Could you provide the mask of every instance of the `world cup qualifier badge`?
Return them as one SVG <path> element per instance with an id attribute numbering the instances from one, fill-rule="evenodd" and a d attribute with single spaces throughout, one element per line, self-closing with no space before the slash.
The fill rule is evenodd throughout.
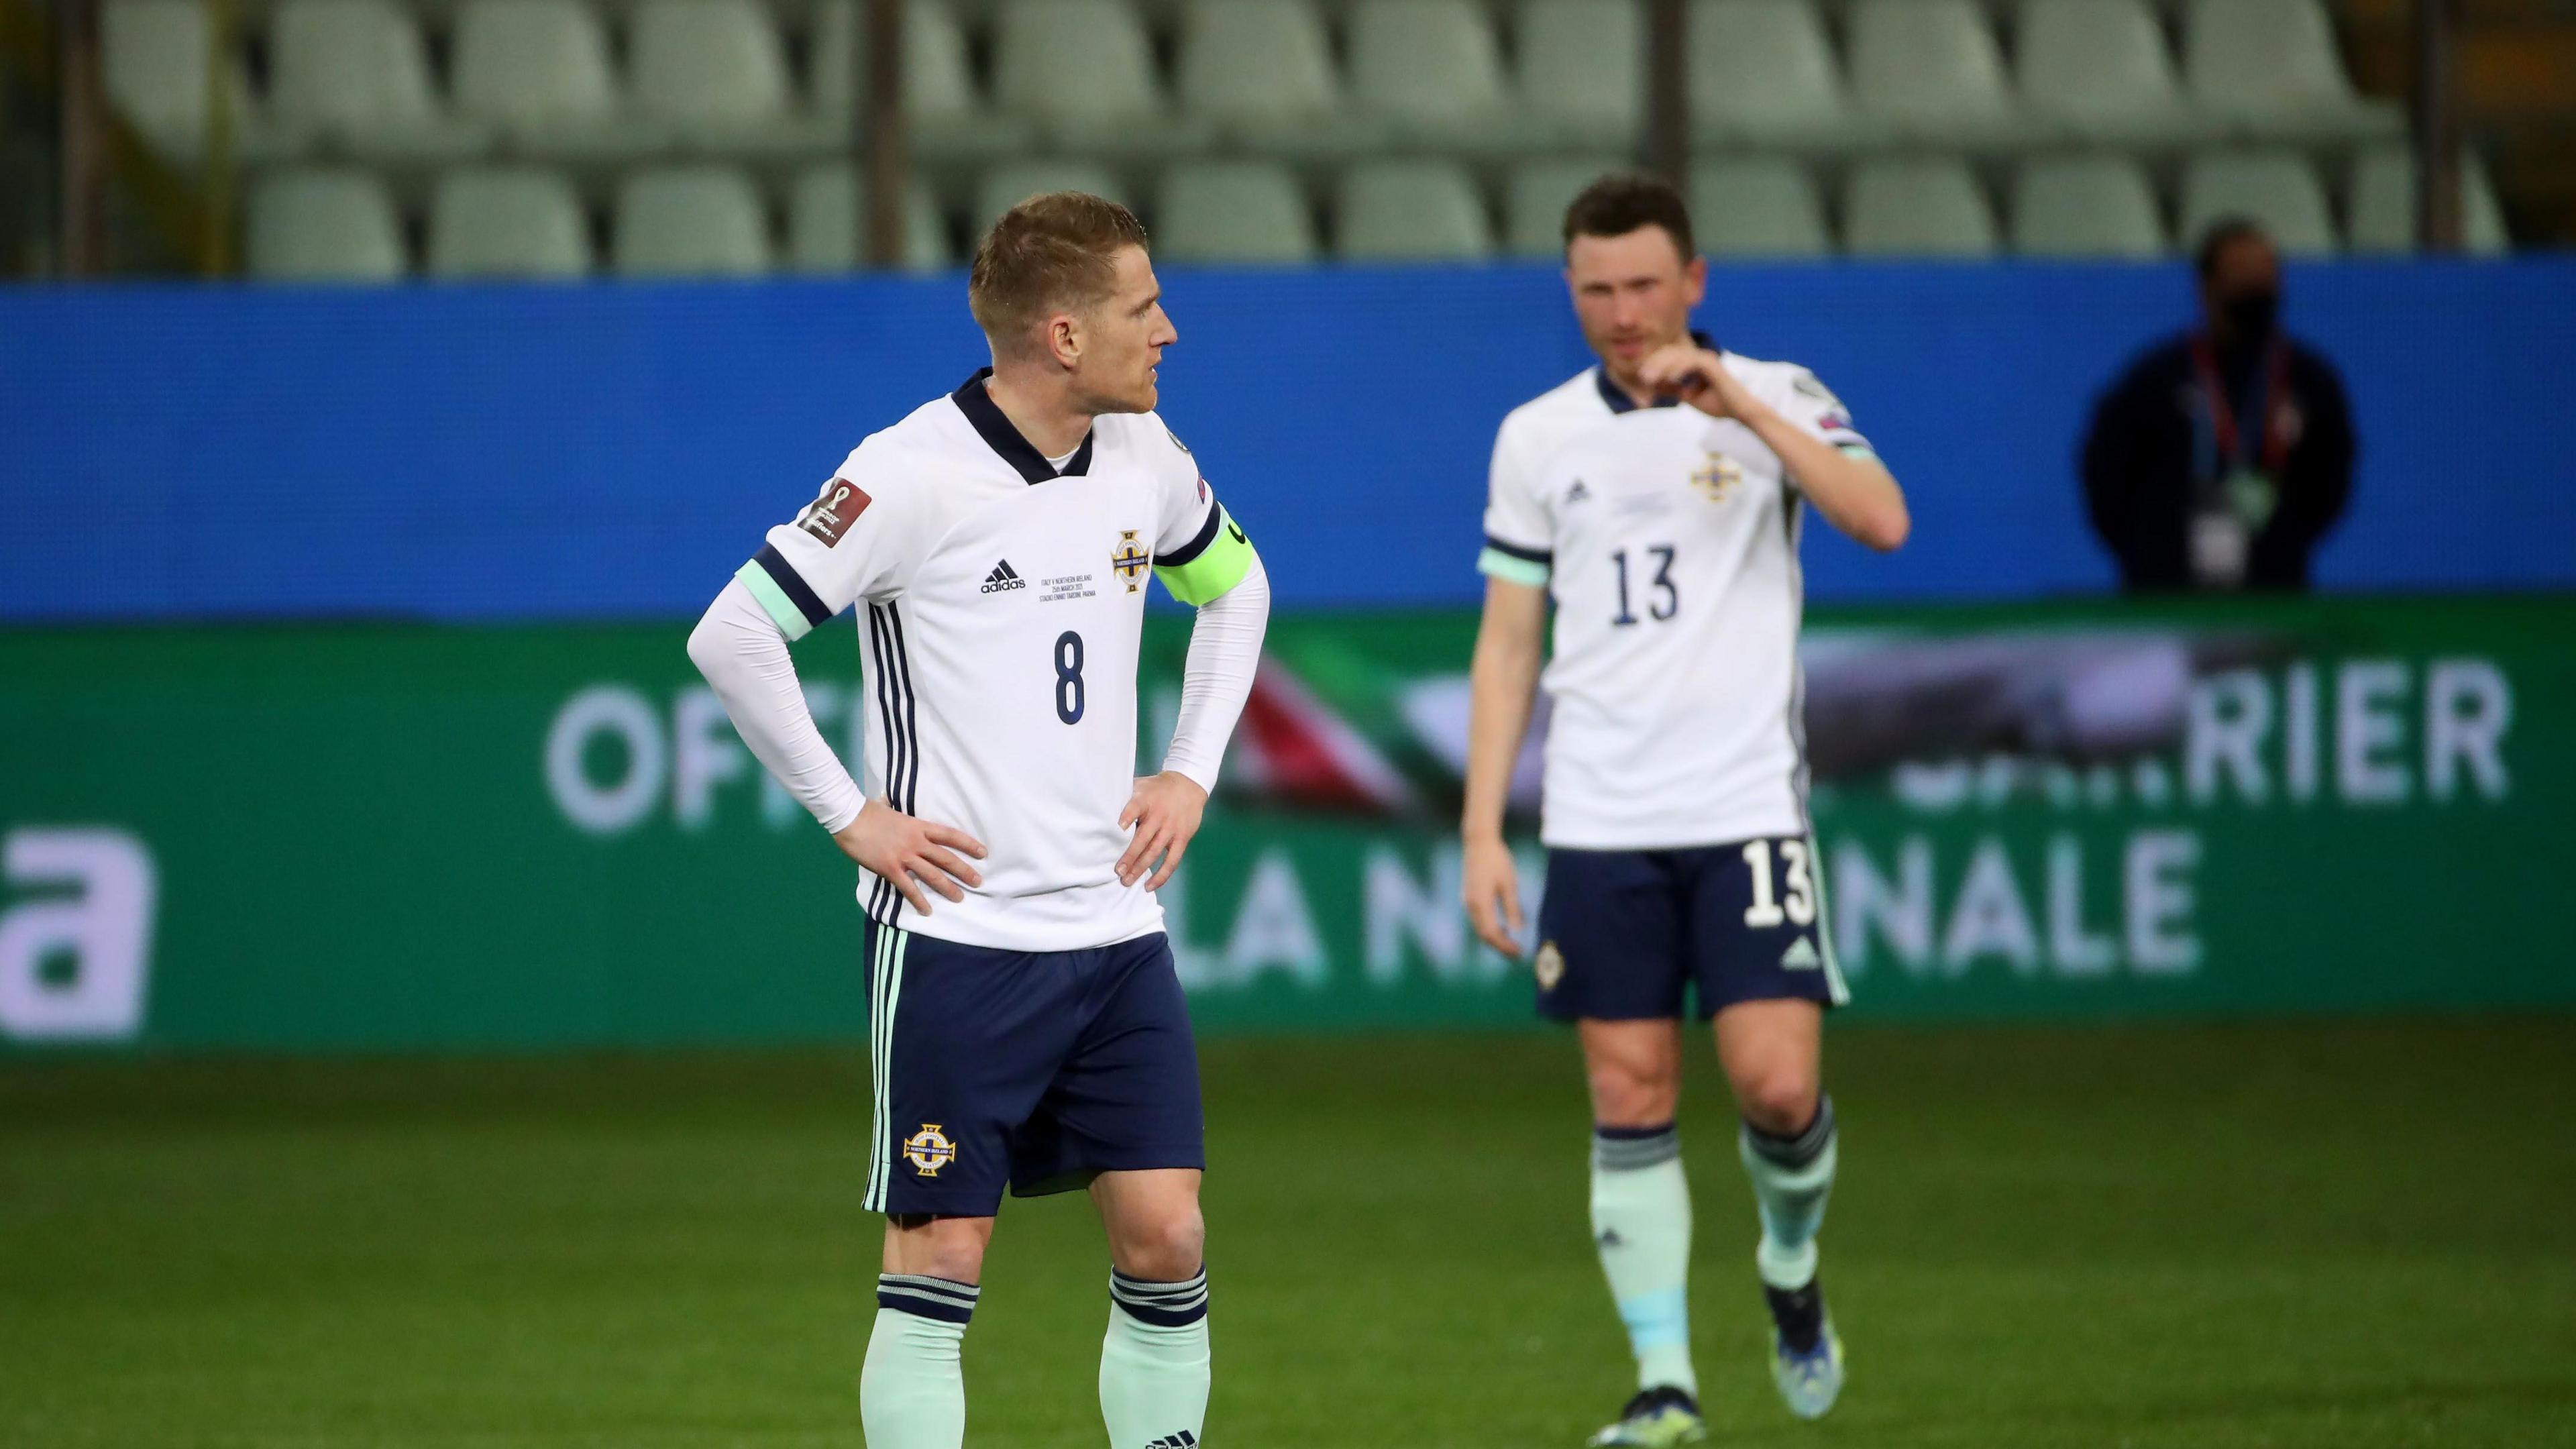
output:
<path id="1" fill-rule="evenodd" d="M 830 546 L 835 546 L 872 501 L 868 494 L 849 481 L 835 477 L 825 484 L 817 499 L 798 516 L 797 525 Z"/>
<path id="2" fill-rule="evenodd" d="M 920 1176 L 935 1178 L 941 1169 L 956 1158 L 956 1145 L 945 1136 L 940 1124 L 924 1123 L 920 1129 L 905 1140 L 903 1147 L 904 1156 Z"/>

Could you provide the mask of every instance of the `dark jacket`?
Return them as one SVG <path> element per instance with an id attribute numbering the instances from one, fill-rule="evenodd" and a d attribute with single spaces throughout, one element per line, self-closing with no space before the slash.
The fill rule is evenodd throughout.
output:
<path id="1" fill-rule="evenodd" d="M 2134 591 L 2188 589 L 2194 585 L 2189 544 L 2194 504 L 2216 451 L 2193 345 L 2195 333 L 2158 344 L 2138 358 L 2099 400 L 2082 452 L 2081 468 L 2092 524 L 2119 563 L 2125 588 Z M 2307 586 L 2311 552 L 2346 507 L 2356 446 L 2344 390 L 2328 361 L 2292 340 L 2273 408 L 2287 444 L 2276 479 L 2279 500 L 2269 520 L 2249 541 L 2245 582 L 2247 588 L 2296 589 Z M 2263 357 L 2230 359 L 2219 370 L 2230 399 L 2251 397 Z"/>

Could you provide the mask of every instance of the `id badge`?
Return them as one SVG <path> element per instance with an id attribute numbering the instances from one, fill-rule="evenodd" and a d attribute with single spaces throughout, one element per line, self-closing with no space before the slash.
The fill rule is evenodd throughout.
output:
<path id="1" fill-rule="evenodd" d="M 2242 585 L 2246 574 L 2251 532 L 2244 519 L 2232 509 L 2201 510 L 2194 517 L 2191 530 L 2191 558 L 2194 578 L 2205 587 L 2231 588 Z"/>

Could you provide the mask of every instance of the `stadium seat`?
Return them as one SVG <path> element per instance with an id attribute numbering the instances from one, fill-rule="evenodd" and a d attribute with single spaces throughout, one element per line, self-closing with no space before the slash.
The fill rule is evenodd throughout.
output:
<path id="1" fill-rule="evenodd" d="M 2401 145 L 2366 150 L 2354 163 L 2349 200 L 2348 231 L 2350 249 L 2357 253 L 2391 254 L 2414 251 L 2417 170 L 2412 153 Z M 2482 160 L 2473 151 L 2463 155 L 2461 166 L 2461 217 L 2463 250 L 2470 255 L 2499 256 L 2510 250 L 2510 240 L 2499 205 Z"/>
<path id="2" fill-rule="evenodd" d="M 1428 260 L 1478 260 L 1492 255 L 1493 241 L 1484 202 L 1465 170 L 1451 163 L 1421 160 L 1386 160 L 1358 164 L 1343 174 L 1336 196 L 1336 252 L 1343 259 L 1369 261 Z"/>
<path id="3" fill-rule="evenodd" d="M 2341 59 L 2329 19 L 2320 0 L 2193 0 L 2186 23 L 2185 76 L 2196 104 L 2246 134 L 2266 140 L 2341 140 L 2394 134 L 2403 124 L 2395 106 L 2363 100 L 2355 93 Z"/>
<path id="4" fill-rule="evenodd" d="M 1702 162 L 1693 168 L 1688 181 L 1695 238 L 1702 253 L 1721 258 L 1819 258 L 1830 254 L 1832 245 L 1815 182 L 1804 164 L 1785 158 L 1751 158 Z"/>
<path id="5" fill-rule="evenodd" d="M 1587 159 L 1555 158 L 1523 162 L 1513 168 L 1506 185 L 1504 243 L 1510 253 L 1521 256 L 1556 258 L 1562 255 L 1564 214 L 1575 197 L 1594 180 L 1609 172 L 1631 170 L 1633 164 L 1620 157 L 1606 155 Z"/>
<path id="6" fill-rule="evenodd" d="M 1212 121 L 1229 140 L 1252 151 L 1289 156 L 1333 156 L 1375 149 L 1384 129 L 1345 107 L 1322 18 L 1311 0 L 1199 0 L 1185 12 L 1178 62 L 1178 96 L 1185 112 Z"/>
<path id="7" fill-rule="evenodd" d="M 845 272 L 861 266 L 860 232 L 865 188 L 855 167 L 847 163 L 823 163 L 808 167 L 796 176 L 790 193 L 788 265 L 802 272 Z M 908 189 L 904 219 L 903 266 L 909 270 L 935 271 L 952 265 L 944 215 L 927 182 L 917 176 Z"/>
<path id="8" fill-rule="evenodd" d="M 747 176 L 732 167 L 708 164 L 650 169 L 628 175 L 619 186 L 614 207 L 612 249 L 615 271 L 626 277 L 757 276 L 770 270 L 773 250 L 762 200 Z"/>
<path id="9" fill-rule="evenodd" d="M 1133 198 L 1114 173 L 1094 161 L 1069 158 L 1052 158 L 1002 164 L 986 174 L 979 186 L 973 215 L 974 237 L 969 238 L 969 247 L 1009 208 L 1034 195 L 1061 190 L 1083 191 L 1132 205 Z"/>
<path id="10" fill-rule="evenodd" d="M 605 32 L 598 16 L 579 0 L 465 0 L 458 12 L 453 42 L 455 99 L 461 113 L 498 125 L 521 147 L 542 152 L 583 155 L 645 149 L 650 138 L 630 122 L 620 124 Z"/>
<path id="11" fill-rule="evenodd" d="M 593 252 L 588 225 L 578 198 L 562 176 L 540 167 L 466 167 L 441 176 L 432 195 L 427 270 L 440 278 L 578 278 L 592 271 Z"/>
<path id="12" fill-rule="evenodd" d="M 384 282 L 402 278 L 407 267 L 399 219 L 383 184 L 370 171 L 337 168 L 278 171 L 260 177 L 249 193 L 245 258 L 249 275 L 262 280 Z"/>
<path id="13" fill-rule="evenodd" d="M 1517 47 L 1519 91 L 1526 110 L 1554 130 L 1556 140 L 1569 145 L 1628 147 L 1636 143 L 1644 114 L 1645 20 L 1638 0 L 1527 0 L 1520 10 Z"/>
<path id="14" fill-rule="evenodd" d="M 2023 163 L 2015 179 L 2011 223 L 2014 250 L 2031 256 L 2142 259 L 2163 255 L 2168 249 L 2166 233 L 2150 182 L 2136 163 L 2118 155 L 2037 159 Z"/>
<path id="15" fill-rule="evenodd" d="M 2222 218 L 2240 215 L 2262 226 L 2285 255 L 2316 256 L 2331 254 L 2337 246 L 2326 194 L 2313 167 L 2298 152 L 2282 149 L 2208 153 L 2191 158 L 2183 172 L 2181 204 L 2183 243 L 2190 247 L 2211 224 Z"/>
<path id="16" fill-rule="evenodd" d="M 995 19 L 994 92 L 1001 105 L 1035 120 L 1063 149 L 1073 153 L 1117 156 L 1164 155 L 1207 149 L 1214 129 L 1198 118 L 1174 115 L 1155 77 L 1151 41 L 1138 15 L 1125 0 L 1006 0 Z"/>
<path id="17" fill-rule="evenodd" d="M 485 128 L 447 118 L 434 95 L 423 36 L 412 11 L 389 0 L 283 0 L 272 14 L 269 31 L 270 81 L 268 100 L 272 121 L 300 149 L 344 149 L 371 156 L 453 158 L 470 153 L 489 141 Z"/>
<path id="18" fill-rule="evenodd" d="M 1002 114 L 982 101 L 972 79 L 965 35 L 948 7 L 937 0 L 907 0 L 904 24 L 904 112 L 909 124 L 908 140 L 917 155 L 934 166 L 1025 154 L 1034 148 L 1035 127 L 1023 117 Z M 818 112 L 836 129 L 850 125 L 860 90 L 855 77 L 863 75 L 864 33 L 859 25 L 857 0 L 826 0 L 816 9 L 811 43 L 810 86 Z"/>
<path id="19" fill-rule="evenodd" d="M 1855 139 L 1856 123 L 1847 108 L 1831 48 L 1818 14 L 1806 0 L 1694 0 L 1687 13 L 1687 69 L 1694 128 L 1702 142 L 1832 143 Z"/>
<path id="20" fill-rule="evenodd" d="M 1498 43 L 1486 11 L 1473 0 L 1354 0 L 1349 22 L 1349 47 L 1353 96 L 1367 112 L 1388 122 L 1396 144 L 1512 152 L 1542 143 L 1545 130 L 1513 110 L 1503 79 Z"/>
<path id="21" fill-rule="evenodd" d="M 167 159 L 194 163 L 205 148 L 211 95 L 208 82 L 213 41 L 208 8 L 201 0 L 109 0 L 101 15 L 102 70 L 106 91 L 114 107 Z M 248 82 L 236 58 L 225 67 L 232 80 L 227 99 L 237 145 L 248 141 L 253 118 Z"/>
<path id="22" fill-rule="evenodd" d="M 2023 0 L 2017 30 L 2018 78 L 2026 113 L 2036 122 L 2094 141 L 2139 144 L 2188 140 L 2210 130 L 2183 102 L 2160 24 L 2145 0 Z"/>
<path id="23" fill-rule="evenodd" d="M 634 13 L 629 69 L 636 110 L 668 121 L 684 144 L 713 151 L 777 151 L 821 146 L 843 139 L 837 124 L 827 129 L 791 114 L 791 95 L 783 47 L 768 10 L 757 0 L 644 0 Z"/>
<path id="24" fill-rule="evenodd" d="M 1908 158 L 1867 161 L 1856 167 L 1846 186 L 1844 227 L 1847 252 L 1859 256 L 1900 257 L 1985 258 L 1998 250 L 1993 218 L 1976 181 L 1965 165 L 1955 160 Z"/>
<path id="25" fill-rule="evenodd" d="M 1157 256 L 1183 262 L 1295 264 L 1312 261 L 1319 251 L 1311 209 L 1294 176 L 1284 166 L 1266 162 L 1204 161 L 1179 165 L 1166 175 L 1160 188 L 1155 239 Z"/>
<path id="26" fill-rule="evenodd" d="M 1851 93 L 1861 110 L 1889 121 L 1901 136 L 1950 144 L 1990 144 L 2013 134 L 2014 126 L 2000 56 L 1987 17 L 1974 0 L 1853 0 L 1849 15 Z"/>

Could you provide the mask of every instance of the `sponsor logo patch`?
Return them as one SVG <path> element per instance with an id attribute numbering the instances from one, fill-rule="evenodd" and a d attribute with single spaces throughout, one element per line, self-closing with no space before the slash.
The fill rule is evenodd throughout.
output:
<path id="1" fill-rule="evenodd" d="M 1573 484 L 1566 495 L 1565 502 L 1569 505 L 1589 499 L 1592 495 L 1586 483 L 1579 478 Z"/>
<path id="2" fill-rule="evenodd" d="M 854 484 L 836 477 L 828 482 L 816 499 L 798 517 L 796 525 L 830 546 L 836 546 L 848 529 L 872 502 L 870 496 Z"/>
<path id="3" fill-rule="evenodd" d="M 1026 588 L 1026 583 L 1005 559 L 999 562 L 980 587 L 980 592 L 987 595 Z"/>
<path id="4" fill-rule="evenodd" d="M 1563 977 L 1565 969 L 1565 961 L 1559 945 L 1551 940 L 1541 944 L 1533 959 L 1534 974 L 1540 990 L 1553 990 Z"/>
<path id="5" fill-rule="evenodd" d="M 941 1169 L 956 1159 L 956 1146 L 944 1133 L 939 1124 L 924 1123 L 920 1129 L 905 1140 L 903 1150 L 906 1159 L 921 1177 L 936 1177 Z"/>
<path id="6" fill-rule="evenodd" d="M 1785 970 L 1812 970 L 1821 968 L 1821 958 L 1810 936 L 1801 935 L 1786 951 L 1780 961 L 1781 968 Z"/>

